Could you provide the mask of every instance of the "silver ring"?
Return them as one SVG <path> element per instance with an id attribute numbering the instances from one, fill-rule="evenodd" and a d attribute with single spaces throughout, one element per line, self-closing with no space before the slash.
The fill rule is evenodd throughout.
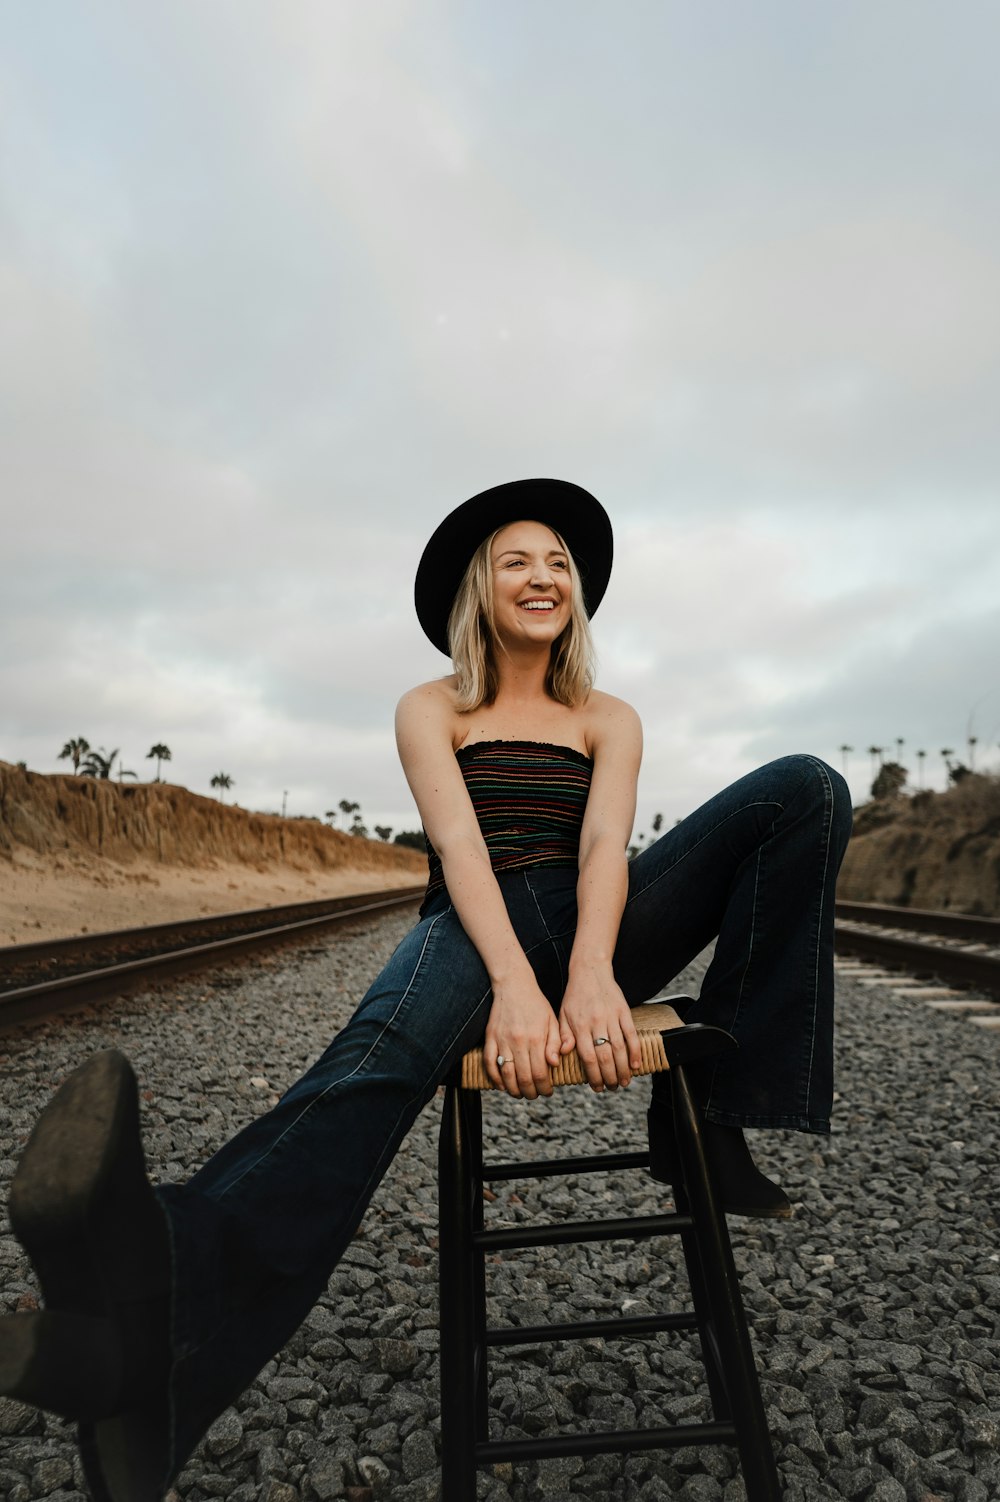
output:
<path id="1" fill-rule="evenodd" d="M 609 1043 L 609 1039 L 605 1037 L 598 1037 L 593 1040 L 595 1046 L 605 1045 Z"/>
<path id="2" fill-rule="evenodd" d="M 498 1055 L 496 1060 L 497 1066 L 502 1068 L 505 1064 L 511 1061 L 506 1058 L 502 1055 Z"/>

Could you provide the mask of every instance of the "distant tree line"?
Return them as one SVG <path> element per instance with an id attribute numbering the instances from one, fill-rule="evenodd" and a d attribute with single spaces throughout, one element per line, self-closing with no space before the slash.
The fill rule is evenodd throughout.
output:
<path id="1" fill-rule="evenodd" d="M 58 759 L 72 760 L 73 774 L 104 780 L 137 778 L 137 773 L 122 766 L 118 747 L 109 752 L 102 747 L 95 750 L 84 736 L 69 738 L 58 755 Z M 359 802 L 344 798 L 339 801 L 337 808 L 327 810 L 323 817 L 336 828 L 338 816 L 343 818 L 345 828 L 353 835 L 366 838 L 370 832 L 364 820 Z M 425 851 L 426 840 L 422 830 L 406 830 L 393 834 L 392 826 L 375 824 L 372 831 L 380 841 Z M 161 765 L 172 760 L 171 748 L 161 741 L 151 747 L 145 758 L 156 760 L 156 782 L 161 782 Z M 210 778 L 210 786 L 218 791 L 220 801 L 224 801 L 224 793 L 236 784 L 228 772 L 219 771 Z M 27 765 L 18 763 L 25 771 Z"/>
<path id="2" fill-rule="evenodd" d="M 337 827 L 338 814 L 343 817 L 345 829 L 351 834 L 361 837 L 368 837 L 369 830 L 363 819 L 360 803 L 349 799 L 340 799 L 336 809 L 328 809 L 323 816 L 333 827 Z M 427 847 L 425 837 L 422 830 L 397 832 L 394 839 L 392 826 L 378 824 L 373 827 L 374 834 L 380 841 L 425 851 Z"/>
<path id="3" fill-rule="evenodd" d="M 873 744 L 866 748 L 871 760 L 872 781 L 870 790 L 872 798 L 881 799 L 899 796 L 903 791 L 909 778 L 909 770 L 902 762 L 902 749 L 906 740 L 902 737 L 895 737 L 896 753 L 894 759 L 886 760 L 890 747 Z M 944 762 L 947 784 L 955 785 L 970 775 L 976 775 L 975 757 L 980 738 L 970 733 L 966 738 L 968 753 L 968 764 L 956 759 L 956 750 L 950 747 L 942 748 L 939 753 Z M 925 761 L 928 753 L 925 748 L 915 750 L 918 770 L 918 789 L 923 789 Z M 848 776 L 848 758 L 855 748 L 845 743 L 839 747 L 843 760 L 844 776 Z"/>
<path id="4" fill-rule="evenodd" d="M 868 745 L 868 755 L 871 759 L 871 798 L 898 798 L 910 778 L 910 771 L 902 760 L 902 747 L 906 744 L 903 736 L 895 736 L 896 753 L 892 760 L 885 760 L 890 746 Z M 967 735 L 964 742 L 968 747 L 968 763 L 956 761 L 954 746 L 941 746 L 940 756 L 944 763 L 944 773 L 947 783 L 953 786 L 964 778 L 976 776 L 976 747 L 979 743 L 979 736 Z M 923 767 L 926 761 L 926 749 L 920 748 L 915 753 L 917 765 L 917 790 L 923 790 Z M 847 777 L 847 760 L 855 746 L 845 744 L 839 747 L 844 764 L 844 777 Z"/>
<path id="5" fill-rule="evenodd" d="M 79 736 L 67 740 L 57 758 L 72 760 L 73 774 L 104 780 L 115 778 L 120 782 L 127 778 L 137 779 L 137 773 L 125 768 L 120 759 L 119 747 L 108 753 L 103 747 L 94 750 L 85 737 Z M 156 759 L 155 782 L 160 783 L 162 763 L 172 761 L 172 753 L 170 747 L 161 741 L 150 747 L 145 759 Z M 219 772 L 211 778 L 210 785 L 219 790 L 220 801 L 224 801 L 223 792 L 235 785 L 232 777 L 226 772 Z M 119 764 L 115 769 L 116 758 Z"/>

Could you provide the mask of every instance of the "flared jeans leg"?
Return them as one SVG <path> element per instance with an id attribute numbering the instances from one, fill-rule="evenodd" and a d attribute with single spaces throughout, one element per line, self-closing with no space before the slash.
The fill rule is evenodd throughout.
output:
<path id="1" fill-rule="evenodd" d="M 491 996 L 486 970 L 446 899 L 440 911 L 430 913 L 403 940 L 351 1019 L 318 1061 L 267 1114 L 250 1123 L 183 1185 L 162 1185 L 158 1192 L 170 1228 L 174 1273 L 170 1453 L 164 1464 L 164 1485 L 173 1478 L 213 1419 L 242 1391 L 309 1313 L 360 1221 L 369 1200 L 410 1126 L 452 1064 L 483 1037 Z"/>
<path id="2" fill-rule="evenodd" d="M 738 780 L 641 853 L 630 865 L 629 892 L 615 956 L 615 973 L 631 1005 L 650 998 L 678 974 L 714 938 L 717 944 L 697 1002 L 686 1014 L 686 1021 L 716 1024 L 731 1033 L 740 1046 L 694 1075 L 708 1119 L 747 1127 L 784 1127 L 819 1133 L 829 1132 L 833 1089 L 833 927 L 836 877 L 851 829 L 851 801 L 845 780 L 824 762 L 806 754 L 778 759 Z M 664 1077 L 653 1082 L 654 1109 L 670 1088 Z"/>

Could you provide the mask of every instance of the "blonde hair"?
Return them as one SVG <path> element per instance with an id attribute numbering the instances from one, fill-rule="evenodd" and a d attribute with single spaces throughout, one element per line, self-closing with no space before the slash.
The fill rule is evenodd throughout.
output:
<path id="1" fill-rule="evenodd" d="M 458 681 L 457 710 L 465 713 L 494 702 L 500 685 L 495 655 L 498 643 L 495 622 L 495 602 L 493 584 L 492 548 L 503 527 L 499 527 L 483 541 L 472 556 L 455 597 L 448 619 L 449 648 Z M 582 585 L 575 561 L 560 534 L 549 528 L 566 554 L 571 585 L 570 621 L 552 646 L 545 687 L 554 700 L 573 708 L 587 700 L 595 677 L 595 656 L 588 618 L 584 608 Z"/>

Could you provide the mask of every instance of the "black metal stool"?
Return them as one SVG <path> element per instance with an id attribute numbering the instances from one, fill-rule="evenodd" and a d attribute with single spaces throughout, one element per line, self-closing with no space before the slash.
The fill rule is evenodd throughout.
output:
<path id="1" fill-rule="evenodd" d="M 442 1502 L 469 1502 L 476 1497 L 476 1468 L 502 1461 L 731 1443 L 738 1447 L 748 1502 L 781 1502 L 779 1484 L 725 1218 L 718 1206 L 704 1151 L 700 1111 L 691 1094 L 684 1065 L 737 1045 L 727 1032 L 700 1024 L 685 1025 L 670 1005 L 654 1004 L 634 1011 L 642 1045 L 644 1073 L 670 1067 L 677 1146 L 684 1182 L 674 1186 L 675 1213 L 496 1230 L 484 1230 L 483 1182 L 648 1167 L 649 1151 L 514 1163 L 483 1165 L 481 1090 L 490 1087 L 482 1067 L 482 1050 L 471 1052 L 447 1085 L 439 1145 L 442 1456 Z M 487 1348 L 597 1336 L 611 1338 L 698 1329 L 714 1419 L 710 1422 L 507 1441 L 489 1440 Z M 694 1311 L 525 1327 L 487 1328 L 485 1254 L 505 1249 L 666 1235 L 680 1235 Z M 556 1083 L 584 1083 L 582 1068 L 572 1053 L 553 1076 Z"/>

